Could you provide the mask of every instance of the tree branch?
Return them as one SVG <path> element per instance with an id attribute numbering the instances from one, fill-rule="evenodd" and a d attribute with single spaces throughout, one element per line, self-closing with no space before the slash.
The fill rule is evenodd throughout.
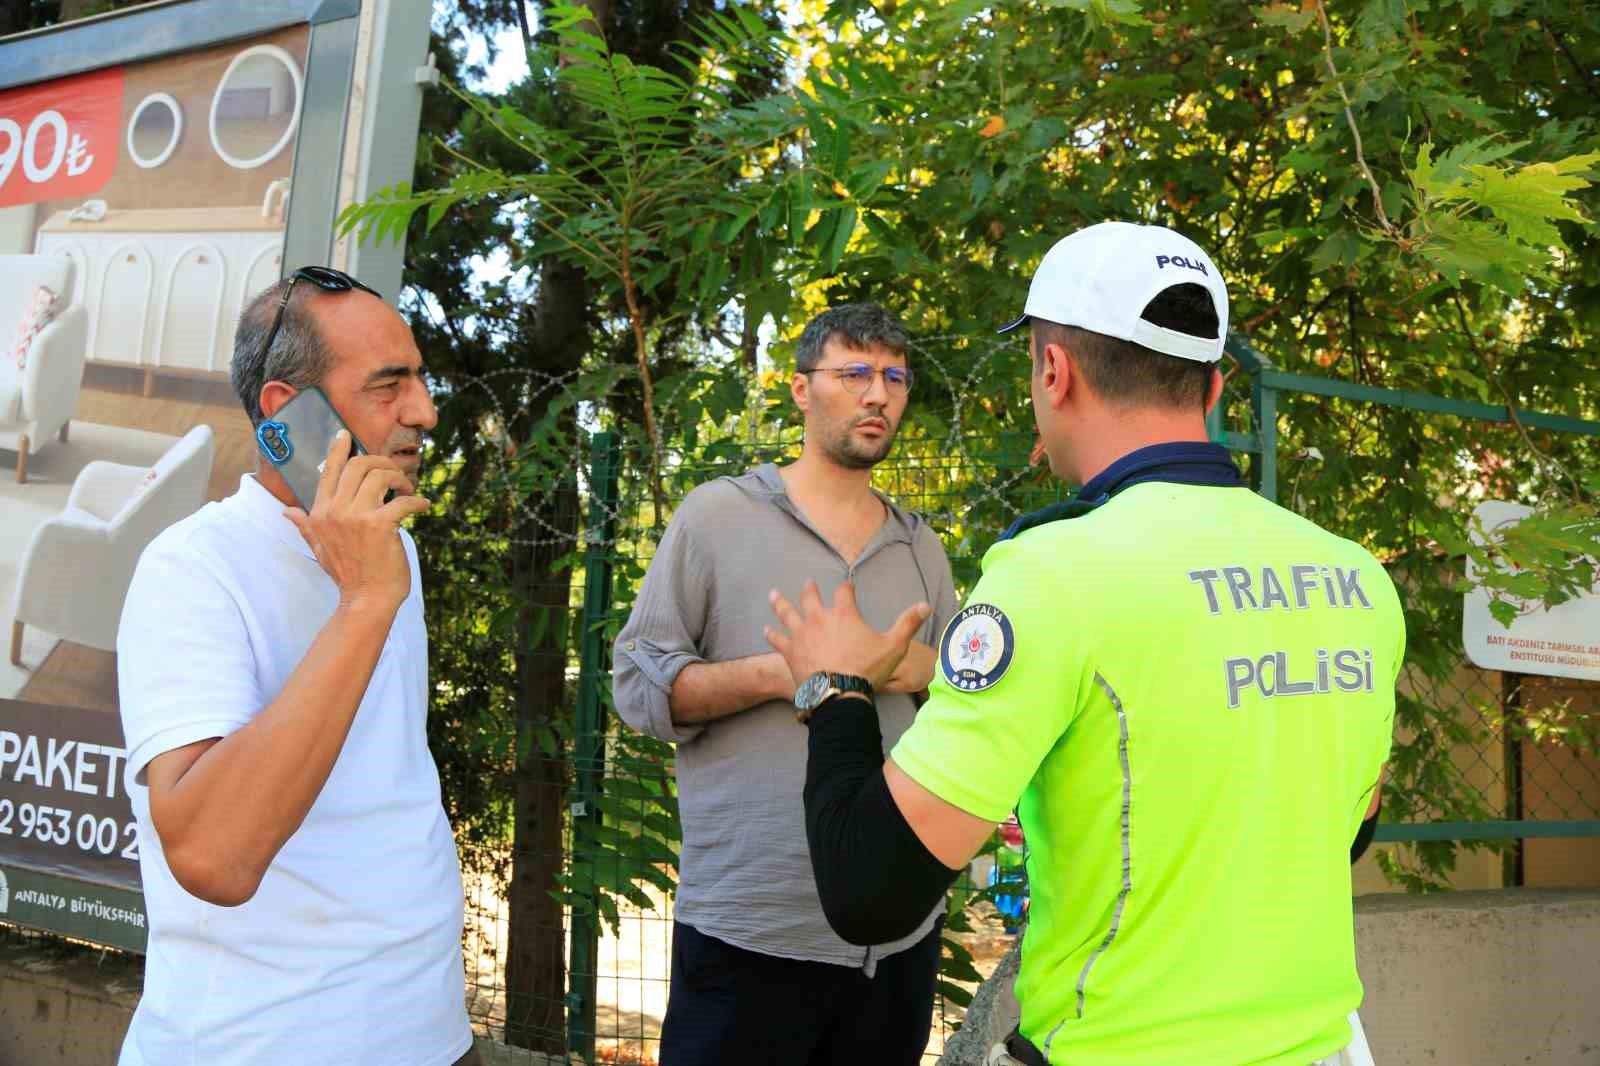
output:
<path id="1" fill-rule="evenodd" d="M 1572 489 L 1571 499 L 1581 502 L 1584 498 L 1584 493 L 1577 480 L 1564 464 L 1539 448 L 1534 442 L 1518 415 L 1513 398 L 1505 385 L 1497 362 L 1493 356 L 1483 351 L 1479 346 L 1471 329 L 1458 292 L 1451 295 L 1461 325 L 1464 338 L 1481 363 L 1489 372 L 1488 376 L 1504 401 L 1510 421 L 1534 459 L 1535 464 L 1541 468 L 1553 469 L 1557 480 L 1565 479 Z"/>
<path id="2" fill-rule="evenodd" d="M 650 484 L 654 507 L 654 522 L 658 529 L 662 526 L 665 512 L 665 498 L 660 469 L 660 439 L 654 411 L 654 386 L 649 365 L 642 310 L 638 304 L 636 283 L 632 273 L 632 242 L 629 234 L 630 208 L 624 207 L 623 234 L 620 253 L 622 286 L 635 345 L 643 396 L 643 411 L 647 440 L 650 450 Z"/>
<path id="3" fill-rule="evenodd" d="M 512 0 L 516 11 L 519 27 L 524 45 L 525 53 L 531 53 L 534 47 L 527 14 L 525 0 Z"/>
<path id="4" fill-rule="evenodd" d="M 1324 32 L 1325 42 L 1324 58 L 1330 76 L 1344 105 L 1344 113 L 1353 137 L 1357 166 L 1370 186 L 1379 223 L 1386 235 L 1392 239 L 1398 240 L 1400 235 L 1387 216 L 1382 201 L 1381 190 L 1365 159 L 1363 145 L 1359 129 L 1354 118 L 1351 103 L 1333 59 L 1331 29 L 1323 0 L 1317 0 L 1316 9 Z"/>
<path id="5" fill-rule="evenodd" d="M 1564 38 L 1554 33 L 1544 22 L 1540 20 L 1539 25 L 1547 40 L 1564 55 L 1571 64 L 1575 71 L 1584 81 L 1592 95 L 1600 99 L 1600 85 L 1591 74 L 1580 62 L 1573 53 Z"/>

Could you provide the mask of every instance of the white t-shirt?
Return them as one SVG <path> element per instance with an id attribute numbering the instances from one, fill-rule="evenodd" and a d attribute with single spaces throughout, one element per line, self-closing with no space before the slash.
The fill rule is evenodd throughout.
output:
<path id="1" fill-rule="evenodd" d="M 425 735 L 428 651 L 415 547 L 402 530 L 412 572 L 411 593 L 399 611 L 338 760 L 304 822 L 277 855 L 253 898 L 237 908 L 213 906 L 190 895 L 174 881 L 151 822 L 144 770 L 152 758 L 168 750 L 238 730 L 275 698 L 337 606 L 338 591 L 271 494 L 248 474 L 235 495 L 208 506 L 159 535 L 139 560 L 117 636 L 120 704 L 128 754 L 127 785 L 136 817 L 149 933 L 144 992 L 122 1049 L 121 1066 L 451 1066 L 470 1047 L 461 946 L 463 899 L 457 854 Z"/>

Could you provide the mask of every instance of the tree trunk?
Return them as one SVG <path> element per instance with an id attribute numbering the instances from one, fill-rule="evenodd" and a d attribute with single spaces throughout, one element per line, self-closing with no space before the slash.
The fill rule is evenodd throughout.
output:
<path id="1" fill-rule="evenodd" d="M 508 926 L 506 1040 L 510 1044 L 558 1055 L 566 1052 L 566 932 L 561 907 L 553 896 L 564 863 L 566 800 L 571 770 L 554 724 L 574 717 L 566 694 L 567 626 L 555 624 L 570 611 L 571 568 L 551 572 L 555 560 L 573 552 L 580 510 L 575 480 L 557 491 L 552 499 L 531 502 L 540 521 L 519 534 L 537 543 L 513 546 L 513 576 L 526 605 L 518 632 L 531 635 L 539 611 L 550 611 L 549 623 L 535 649 L 516 653 L 519 754 Z M 558 375 L 578 370 L 586 353 L 588 285 L 580 271 L 549 256 L 542 261 L 531 330 L 530 369 Z M 531 425 L 555 396 L 538 385 L 526 416 Z M 567 431 L 578 432 L 574 412 Z M 605 0 L 590 0 L 590 10 Z"/>
<path id="2" fill-rule="evenodd" d="M 746 371 L 758 394 L 760 390 L 758 352 L 760 320 L 750 313 L 747 306 L 744 312 L 740 342 L 741 359 L 745 366 Z"/>
<path id="3" fill-rule="evenodd" d="M 571 627 L 563 622 L 568 610 L 571 569 L 551 570 L 554 560 L 570 552 L 569 546 L 549 542 L 516 550 L 513 564 L 517 589 L 529 601 L 520 631 L 531 635 L 537 612 L 549 611 L 549 623 L 536 648 L 516 655 L 519 764 L 516 779 L 516 817 L 510 890 L 507 971 L 507 1042 L 556 1055 L 565 1050 L 565 929 L 561 904 L 552 894 L 564 861 L 566 800 L 570 778 L 567 747 L 557 740 L 557 722 L 572 716 L 565 681 L 568 648 L 561 638 Z M 566 486 L 536 507 L 555 529 L 575 527 L 578 508 L 576 487 Z"/>
<path id="4" fill-rule="evenodd" d="M 508 1043 L 558 1055 L 565 1050 L 565 930 L 561 906 L 552 894 L 564 865 L 566 804 L 571 768 L 556 725 L 573 717 L 566 686 L 571 578 L 570 567 L 555 568 L 556 560 L 573 553 L 578 528 L 579 502 L 575 478 L 544 500 L 529 502 L 541 521 L 522 525 L 517 535 L 537 542 L 512 548 L 512 578 L 525 605 L 518 631 L 531 637 L 540 612 L 548 612 L 548 623 L 535 647 L 516 651 L 519 750 L 506 971 Z M 580 272 L 548 259 L 542 265 L 532 333 L 536 368 L 553 374 L 576 369 L 587 344 L 587 286 Z M 532 406 L 542 409 L 554 396 L 546 391 Z M 566 431 L 579 433 L 574 412 Z M 543 410 L 528 410 L 529 421 L 537 419 Z"/>
<path id="5" fill-rule="evenodd" d="M 0 0 L 0 37 L 32 28 L 31 21 L 31 0 Z"/>
<path id="6" fill-rule="evenodd" d="M 66 22 L 82 18 L 89 10 L 101 6 L 99 0 L 61 0 L 59 22 Z"/>
<path id="7" fill-rule="evenodd" d="M 514 0 L 519 29 L 523 43 L 525 53 L 533 52 L 534 44 L 526 9 L 526 0 Z"/>

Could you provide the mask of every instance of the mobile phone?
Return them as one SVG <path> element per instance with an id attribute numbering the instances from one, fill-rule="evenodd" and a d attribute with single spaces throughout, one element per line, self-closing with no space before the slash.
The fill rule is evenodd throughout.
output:
<path id="1" fill-rule="evenodd" d="M 309 387 L 300 391 L 273 415 L 258 426 L 255 435 L 260 453 L 285 480 L 302 508 L 308 512 L 312 509 L 333 437 L 341 430 L 351 433 L 352 457 L 368 453 L 319 388 Z"/>

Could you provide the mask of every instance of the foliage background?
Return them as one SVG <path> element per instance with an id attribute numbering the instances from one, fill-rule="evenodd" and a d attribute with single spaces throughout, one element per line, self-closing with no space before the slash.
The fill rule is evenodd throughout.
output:
<path id="1" fill-rule="evenodd" d="M 964 0 L 592 0 L 572 6 L 514 0 L 437 0 L 434 49 L 451 90 L 426 95 L 415 182 L 346 216 L 374 239 L 407 230 L 405 311 L 426 354 L 442 420 L 429 450 L 431 492 L 445 505 L 419 521 L 435 679 L 430 735 L 465 861 L 504 891 L 510 935 L 503 949 L 512 1039 L 555 1050 L 564 1040 L 566 906 L 576 900 L 607 913 L 648 886 L 670 887 L 676 830 L 669 751 L 637 736 L 609 736 L 611 832 L 571 862 L 574 715 L 582 550 L 600 528 L 585 513 L 589 435 L 612 430 L 625 440 L 622 484 L 606 546 L 617 564 L 615 628 L 676 497 L 706 475 L 794 452 L 799 433 L 784 397 L 792 342 L 807 319 L 829 303 L 870 298 L 898 312 L 918 337 L 919 388 L 887 486 L 931 508 L 965 583 L 984 545 L 1012 515 L 1061 491 L 1029 473 L 1025 349 L 989 336 L 1022 305 L 1033 266 L 1054 240 L 1082 225 L 1114 217 L 1174 226 L 1210 250 L 1229 279 L 1232 326 L 1283 369 L 1592 419 L 1600 417 L 1600 265 L 1594 223 L 1600 126 L 1600 9 L 1581 0 L 994 1 Z M 1477 729 L 1550 736 L 1592 754 L 1596 731 L 1585 716 L 1467 725 L 1437 695 L 1460 666 L 1460 594 L 1469 555 L 1496 593 L 1556 601 L 1594 584 L 1600 471 L 1593 441 L 1300 396 L 1280 405 L 1283 502 L 1377 551 L 1406 592 L 1412 672 L 1431 682 L 1406 693 L 1384 811 L 1393 820 L 1501 817 L 1451 764 L 1448 752 Z M 1416 890 L 1446 883 L 1458 849 L 1449 843 L 1387 850 L 1390 876 Z M 1470 510 L 1484 497 L 1538 505 L 1524 536 L 1474 545 Z M 0 33 L 114 6 L 47 0 L 3 0 Z M 507 43 L 527 54 L 526 74 L 487 88 L 485 67 Z M 1228 429 L 1248 430 L 1248 396 L 1229 386 Z"/>
<path id="2" fill-rule="evenodd" d="M 441 317 L 491 332 L 517 320 L 521 298 L 548 313 L 557 269 L 580 277 L 583 322 L 563 355 L 572 417 L 557 427 L 538 395 L 519 401 L 547 430 L 512 432 L 514 484 L 538 496 L 570 475 L 577 440 L 597 428 L 621 433 L 628 445 L 617 547 L 623 609 L 674 498 L 709 473 L 792 452 L 798 433 L 783 393 L 790 341 L 825 304 L 868 298 L 892 307 L 918 334 L 919 393 L 901 445 L 966 582 L 986 541 L 1016 512 L 1056 491 L 1025 473 L 1031 435 L 1022 344 L 995 345 L 988 332 L 1022 305 L 1032 265 L 1064 233 L 1107 217 L 1156 222 L 1186 232 L 1211 251 L 1229 279 L 1233 327 L 1283 369 L 1594 419 L 1600 376 L 1594 349 L 1600 279 L 1592 222 L 1600 92 L 1600 12 L 1560 0 L 1371 0 L 1359 3 L 1141 5 L 1137 0 L 1058 0 L 1042 4 L 836 2 L 685 7 L 665 47 L 652 51 L 632 35 L 638 10 L 625 4 L 538 5 L 531 79 L 499 98 L 458 96 L 465 120 L 428 147 L 436 169 L 345 219 L 376 234 L 410 222 L 414 257 L 467 220 L 493 218 L 512 254 L 510 283 L 481 290 L 490 303 Z M 1505 818 L 1451 760 L 1451 747 L 1553 734 L 1592 752 L 1595 723 L 1579 712 L 1542 725 L 1493 717 L 1464 721 L 1452 682 L 1461 666 L 1460 614 L 1467 556 L 1496 595 L 1558 602 L 1595 582 L 1597 469 L 1592 440 L 1300 396 L 1284 400 L 1279 426 L 1286 504 L 1377 551 L 1406 591 L 1412 684 L 1402 696 L 1385 810 L 1389 820 Z M 635 781 L 617 812 L 638 825 L 560 875 L 567 891 L 643 901 L 634 885 L 668 886 L 676 827 L 667 749 L 618 734 L 610 756 Z M 1447 884 L 1459 847 L 1449 842 L 1385 850 L 1386 873 L 1415 891 Z M 1541 508 L 1521 537 L 1484 539 L 1469 515 L 1482 498 L 1522 499 Z M 462 708 L 461 722 L 508 723 L 489 687 Z M 551 364 L 518 360 L 512 328 L 487 361 L 549 375 Z M 450 638 L 490 663 L 500 634 L 480 628 Z M 468 461 L 484 439 L 482 419 L 444 450 Z M 1229 428 L 1249 429 L 1246 398 L 1233 389 Z"/>

